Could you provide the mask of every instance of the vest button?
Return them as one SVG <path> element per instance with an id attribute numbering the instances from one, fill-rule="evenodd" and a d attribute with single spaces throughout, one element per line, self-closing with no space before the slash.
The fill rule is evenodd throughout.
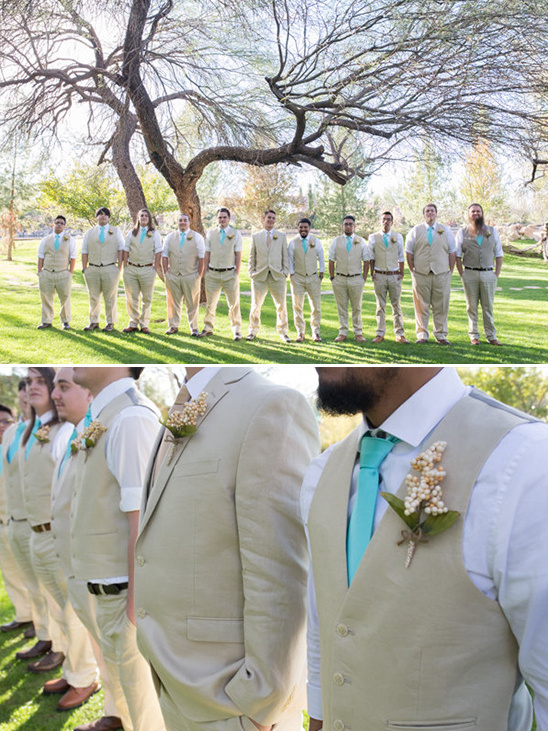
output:
<path id="1" fill-rule="evenodd" d="M 333 723 L 333 727 L 334 731 L 344 731 L 345 725 L 343 721 L 339 719 L 335 719 Z"/>
<path id="2" fill-rule="evenodd" d="M 143 567 L 145 563 L 145 561 L 143 557 L 141 556 L 137 556 L 136 558 L 136 562 L 139 567 Z"/>
<path id="3" fill-rule="evenodd" d="M 340 673 L 335 673 L 333 676 L 333 681 L 336 685 L 341 686 L 344 684 L 345 680 L 344 681 L 344 676 Z"/>
<path id="4" fill-rule="evenodd" d="M 338 624 L 336 630 L 338 635 L 342 637 L 348 636 L 349 630 L 347 626 L 343 624 Z"/>
<path id="5" fill-rule="evenodd" d="M 144 619 L 146 615 L 146 611 L 142 608 L 141 607 L 137 609 L 136 613 L 138 618 L 143 619 Z"/>

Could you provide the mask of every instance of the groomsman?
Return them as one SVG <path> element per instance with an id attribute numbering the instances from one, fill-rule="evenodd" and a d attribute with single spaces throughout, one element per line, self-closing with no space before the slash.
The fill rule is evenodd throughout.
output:
<path id="1" fill-rule="evenodd" d="M 154 226 L 149 209 L 141 209 L 138 213 L 134 228 L 127 236 L 123 250 L 123 264 L 124 268 L 123 277 L 126 294 L 126 302 L 129 318 L 129 324 L 122 332 L 129 333 L 138 331 L 139 327 L 143 333 L 150 334 L 149 328 L 153 293 L 156 274 L 160 270 L 162 246 L 162 240 L 158 231 Z M 141 312 L 139 312 L 139 302 L 141 298 Z"/>
<path id="2" fill-rule="evenodd" d="M 75 240 L 70 234 L 65 232 L 66 218 L 62 215 L 58 215 L 55 219 L 52 233 L 42 239 L 38 249 L 38 282 L 42 305 L 41 314 L 41 323 L 37 329 L 45 329 L 51 327 L 54 316 L 54 295 L 56 292 L 61 305 L 60 317 L 64 330 L 68 330 L 70 326 L 71 312 L 71 292 L 72 278 L 77 256 L 77 248 Z"/>
<path id="3" fill-rule="evenodd" d="M 99 329 L 100 309 L 101 295 L 104 299 L 106 324 L 102 331 L 111 332 L 117 319 L 117 292 L 123 253 L 124 241 L 120 228 L 109 224 L 110 216 L 110 210 L 106 207 L 101 207 L 96 212 L 97 225 L 84 234 L 82 249 L 82 269 L 88 290 L 90 306 L 89 316 L 90 321 L 88 326 L 84 327 L 84 331 L 93 331 Z"/>
<path id="4" fill-rule="evenodd" d="M 320 240 L 310 234 L 311 222 L 308 218 L 302 218 L 298 225 L 299 236 L 289 242 L 288 249 L 290 283 L 295 327 L 297 331 L 296 342 L 303 342 L 305 338 L 305 331 L 306 327 L 303 312 L 305 293 L 307 296 L 311 312 L 310 319 L 312 335 L 314 342 L 321 342 L 320 330 L 321 322 L 321 285 L 325 269 L 324 251 Z"/>
<path id="5" fill-rule="evenodd" d="M 416 344 L 425 344 L 429 336 L 429 328 L 430 308 L 432 311 L 434 333 L 437 343 L 450 346 L 448 339 L 448 317 L 451 281 L 451 275 L 456 261 L 456 246 L 454 237 L 449 227 L 436 222 L 437 216 L 437 206 L 431 202 L 423 208 L 425 223 L 417 225 L 409 231 L 406 240 L 406 252 L 408 265 L 412 275 L 417 339 Z"/>
<path id="6" fill-rule="evenodd" d="M 225 293 L 229 309 L 229 317 L 234 340 L 241 340 L 241 325 L 239 275 L 242 253 L 242 240 L 240 232 L 229 225 L 230 221 L 230 210 L 223 207 L 218 209 L 217 216 L 218 227 L 209 231 L 206 236 L 204 264 L 206 297 L 206 312 L 203 329 L 200 334 L 201 337 L 213 335 L 216 310 L 221 293 Z"/>
<path id="7" fill-rule="evenodd" d="M 183 300 L 186 308 L 188 322 L 192 336 L 198 336 L 198 316 L 201 278 L 204 270 L 205 242 L 203 237 L 197 232 L 190 229 L 190 217 L 186 214 L 180 213 L 178 219 L 178 230 L 168 234 L 165 240 L 162 255 L 162 266 L 165 277 L 168 323 L 169 327 L 165 334 L 170 335 L 178 332 Z"/>
<path id="8" fill-rule="evenodd" d="M 251 244 L 249 259 L 249 272 L 251 280 L 252 301 L 251 303 L 249 333 L 245 339 L 250 341 L 255 339 L 260 329 L 261 319 L 261 310 L 266 294 L 270 293 L 276 307 L 276 328 L 279 335 L 282 340 L 289 342 L 288 329 L 287 302 L 287 286 L 286 282 L 289 271 L 286 234 L 274 228 L 277 214 L 272 210 L 266 210 L 263 217 L 264 228 L 260 232 L 253 234 Z"/>
<path id="9" fill-rule="evenodd" d="M 472 345 L 479 345 L 478 305 L 481 304 L 485 336 L 491 345 L 501 345 L 497 338 L 493 314 L 493 305 L 495 292 L 502 265 L 503 251 L 499 235 L 496 229 L 485 224 L 483 209 L 480 205 L 474 203 L 468 207 L 468 225 L 458 231 L 456 239 L 457 250 L 456 266 L 463 283 L 466 298 L 469 323 L 469 334 Z"/>
<path id="10" fill-rule="evenodd" d="M 348 214 L 343 220 L 343 234 L 333 239 L 329 248 L 329 272 L 338 312 L 339 324 L 339 333 L 334 342 L 342 342 L 346 340 L 348 335 L 348 309 L 350 304 L 352 315 L 352 324 L 356 342 L 366 342 L 362 334 L 362 316 L 361 311 L 364 285 L 366 280 L 369 266 L 369 256 L 365 240 L 355 234 L 355 217 Z"/>
<path id="11" fill-rule="evenodd" d="M 386 329 L 386 317 L 385 312 L 387 297 L 389 297 L 393 312 L 393 320 L 396 342 L 407 345 L 409 341 L 405 338 L 402 312 L 400 302 L 401 298 L 402 280 L 404 276 L 404 258 L 403 238 L 400 234 L 392 231 L 393 216 L 391 212 L 387 211 L 381 215 L 381 230 L 370 235 L 368 243 L 369 249 L 371 277 L 373 281 L 377 306 L 376 310 L 377 328 L 376 336 L 372 342 L 377 343 L 384 341 Z"/>

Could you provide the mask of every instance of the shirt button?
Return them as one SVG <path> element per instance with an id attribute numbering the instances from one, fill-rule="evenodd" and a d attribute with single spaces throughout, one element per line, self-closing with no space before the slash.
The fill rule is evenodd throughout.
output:
<path id="1" fill-rule="evenodd" d="M 348 636 L 349 630 L 347 626 L 343 624 L 339 624 L 336 629 L 338 635 L 342 637 Z"/>
<path id="2" fill-rule="evenodd" d="M 334 720 L 333 725 L 334 731 L 344 731 L 345 725 L 343 721 L 339 719 L 335 719 L 337 720 Z"/>
<path id="3" fill-rule="evenodd" d="M 144 558 L 141 556 L 137 556 L 136 558 L 136 562 L 139 567 L 140 567 L 144 566 L 145 562 Z"/>
<path id="4" fill-rule="evenodd" d="M 333 676 L 333 680 L 336 685 L 341 686 L 344 684 L 344 676 L 340 673 L 335 673 Z"/>
<path id="5" fill-rule="evenodd" d="M 146 615 L 146 611 L 142 608 L 138 608 L 136 613 L 138 618 L 140 619 L 144 619 Z"/>

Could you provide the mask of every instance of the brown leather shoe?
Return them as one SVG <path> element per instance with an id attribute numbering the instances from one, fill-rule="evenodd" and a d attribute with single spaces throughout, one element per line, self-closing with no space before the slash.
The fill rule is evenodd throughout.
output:
<path id="1" fill-rule="evenodd" d="M 423 338 L 420 338 L 415 341 L 415 344 L 423 345 L 428 343 L 428 340 Z"/>
<path id="2" fill-rule="evenodd" d="M 384 336 L 378 335 L 372 340 L 372 343 L 379 343 L 385 340 Z"/>
<path id="3" fill-rule="evenodd" d="M 52 645 L 51 641 L 39 640 L 35 645 L 28 650 L 24 651 L 20 651 L 16 653 L 16 658 L 20 660 L 29 660 L 37 658 L 50 652 Z"/>
<path id="4" fill-rule="evenodd" d="M 254 333 L 250 333 L 245 337 L 246 341 L 252 341 L 256 339 L 256 335 Z"/>
<path id="5" fill-rule="evenodd" d="M 171 335 L 176 333 L 178 332 L 178 328 L 173 326 L 170 326 L 166 332 L 165 334 L 167 335 Z M 199 333 L 196 331 L 192 331 L 191 335 L 196 335 Z"/>
<path id="6" fill-rule="evenodd" d="M 203 329 L 199 334 L 198 337 L 208 337 L 213 335 L 213 331 L 211 330 L 207 330 Z"/>
<path id="7" fill-rule="evenodd" d="M 29 627 L 25 630 L 24 635 L 25 639 L 30 639 L 36 637 L 36 633 L 35 628 L 33 622 L 31 622 Z"/>
<path id="8" fill-rule="evenodd" d="M 334 342 L 344 342 L 347 338 L 347 336 L 343 335 L 338 335 L 334 340 Z"/>
<path id="9" fill-rule="evenodd" d="M 322 342 L 322 339 L 320 335 L 318 334 L 314 336 L 313 341 L 316 342 Z"/>
<path id="10" fill-rule="evenodd" d="M 52 327 L 52 323 L 42 323 L 36 328 L 40 330 L 45 329 Z"/>
<path id="11" fill-rule="evenodd" d="M 89 723 L 81 725 L 75 728 L 74 731 L 116 731 L 119 729 L 123 729 L 122 721 L 120 718 L 111 716 L 104 716 Z"/>
<path id="12" fill-rule="evenodd" d="M 39 660 L 29 664 L 27 667 L 28 671 L 35 673 L 49 672 L 50 671 L 56 669 L 62 665 L 65 659 L 64 653 L 50 651 Z"/>
<path id="13" fill-rule="evenodd" d="M 11 621 L 11 622 L 4 624 L 0 626 L 0 632 L 7 632 L 18 631 L 24 628 L 28 628 L 32 623 L 32 621 L 25 621 L 21 622 L 16 620 Z"/>
<path id="14" fill-rule="evenodd" d="M 475 338 L 471 340 L 471 345 L 476 346 L 480 344 L 480 343 L 479 339 Z"/>
<path id="15" fill-rule="evenodd" d="M 100 686 L 98 682 L 94 682 L 89 686 L 82 688 L 71 687 L 60 700 L 57 706 L 57 711 L 67 711 L 79 707 L 89 700 L 90 697 L 100 689 Z"/>
<path id="16" fill-rule="evenodd" d="M 67 692 L 71 687 L 67 680 L 62 677 L 55 679 L 49 680 L 44 684 L 42 692 L 45 695 L 63 694 Z"/>
<path id="17" fill-rule="evenodd" d="M 83 330 L 86 331 L 93 331 L 99 329 L 99 324 L 97 323 L 90 323 L 89 325 L 84 327 Z"/>
<path id="18" fill-rule="evenodd" d="M 114 326 L 113 323 L 108 323 L 104 328 L 103 326 L 102 331 L 105 332 L 111 332 L 114 330 Z"/>
<path id="19" fill-rule="evenodd" d="M 233 340 L 235 341 L 239 341 L 243 338 L 242 337 L 241 333 L 235 333 L 233 336 Z"/>
<path id="20" fill-rule="evenodd" d="M 442 339 L 437 339 L 437 343 L 441 345 L 448 346 L 452 345 L 450 344 L 452 343 L 445 338 L 440 338 Z"/>
<path id="21" fill-rule="evenodd" d="M 358 334 L 359 335 L 355 335 L 355 341 L 360 342 L 366 342 L 366 338 L 362 336 L 364 335 Z"/>
<path id="22" fill-rule="evenodd" d="M 129 326 L 125 328 L 123 328 L 122 332 L 127 333 L 137 332 L 139 328 L 135 327 Z"/>
<path id="23" fill-rule="evenodd" d="M 145 334 L 150 334 L 150 330 L 149 328 L 145 326 L 146 327 L 141 327 L 141 332 Z"/>
<path id="24" fill-rule="evenodd" d="M 496 338 L 488 341 L 492 345 L 496 346 L 500 346 L 503 344 L 497 339 Z"/>
<path id="25" fill-rule="evenodd" d="M 300 343 L 304 341 L 305 337 L 303 333 L 299 333 L 296 338 L 296 342 Z"/>
<path id="26" fill-rule="evenodd" d="M 396 338 L 396 342 L 400 344 L 410 344 L 410 341 L 404 336 L 397 336 Z"/>

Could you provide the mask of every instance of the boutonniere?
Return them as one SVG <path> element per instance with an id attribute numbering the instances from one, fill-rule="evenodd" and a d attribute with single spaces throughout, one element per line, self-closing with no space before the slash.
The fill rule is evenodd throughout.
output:
<path id="1" fill-rule="evenodd" d="M 407 493 L 404 501 L 390 493 L 381 492 L 382 496 L 408 527 L 400 532 L 402 537 L 397 544 L 408 543 L 405 568 L 409 567 L 419 543 L 429 543 L 429 538 L 446 530 L 452 526 L 460 515 L 458 511 L 448 510 L 443 501 L 441 486 L 446 473 L 441 465 L 441 459 L 448 443 L 439 441 L 433 444 L 411 461 L 412 471 L 406 477 Z"/>
<path id="2" fill-rule="evenodd" d="M 309 245 L 310 248 L 315 248 L 316 245 L 314 240 L 310 240 Z"/>
<path id="3" fill-rule="evenodd" d="M 390 239 L 392 243 L 396 243 L 397 241 L 397 237 L 394 235 L 392 235 Z"/>
<path id="4" fill-rule="evenodd" d="M 230 240 L 234 238 L 234 234 L 233 233 L 231 234 L 227 234 L 226 237 L 227 238 Z"/>
<path id="5" fill-rule="evenodd" d="M 192 240 L 193 236 L 190 232 L 186 238 L 187 241 Z"/>
<path id="6" fill-rule="evenodd" d="M 440 227 L 438 228 L 437 229 L 437 233 L 441 235 L 442 234 L 444 233 L 444 228 Z"/>
<path id="7" fill-rule="evenodd" d="M 488 229 L 486 229 L 484 234 L 485 238 L 489 238 L 491 235 L 491 231 Z"/>
<path id="8" fill-rule="evenodd" d="M 208 394 L 202 391 L 199 396 L 188 401 L 182 406 L 182 409 L 175 411 L 164 420 L 160 420 L 160 423 L 167 428 L 171 434 L 165 438 L 172 444 L 170 455 L 166 464 L 170 464 L 174 454 L 176 444 L 184 438 L 193 435 L 197 430 L 196 424 L 197 418 L 204 415 L 207 409 L 206 399 Z"/>
<path id="9" fill-rule="evenodd" d="M 108 233 L 109 235 L 113 235 L 114 231 L 111 229 L 109 229 Z"/>
<path id="10" fill-rule="evenodd" d="M 69 235 L 67 234 L 65 235 L 64 235 L 62 240 L 64 241 L 68 241 L 69 239 Z"/>
<path id="11" fill-rule="evenodd" d="M 36 440 L 43 444 L 50 442 L 49 436 L 50 428 L 51 428 L 49 424 L 47 424 L 40 427 L 34 434 Z"/>
<path id="12" fill-rule="evenodd" d="M 79 450 L 86 451 L 85 460 L 88 458 L 90 449 L 94 447 L 102 434 L 107 431 L 107 427 L 101 424 L 98 420 L 95 420 L 80 433 L 77 436 L 71 443 L 71 453 L 76 454 Z"/>
<path id="13" fill-rule="evenodd" d="M 358 238 L 354 238 L 352 243 L 355 245 L 358 245 L 360 242 Z"/>
<path id="14" fill-rule="evenodd" d="M 277 240 L 278 238 L 277 234 L 273 234 L 273 240 Z"/>
<path id="15" fill-rule="evenodd" d="M 152 237 L 152 233 L 151 231 L 147 231 L 146 237 Z"/>

